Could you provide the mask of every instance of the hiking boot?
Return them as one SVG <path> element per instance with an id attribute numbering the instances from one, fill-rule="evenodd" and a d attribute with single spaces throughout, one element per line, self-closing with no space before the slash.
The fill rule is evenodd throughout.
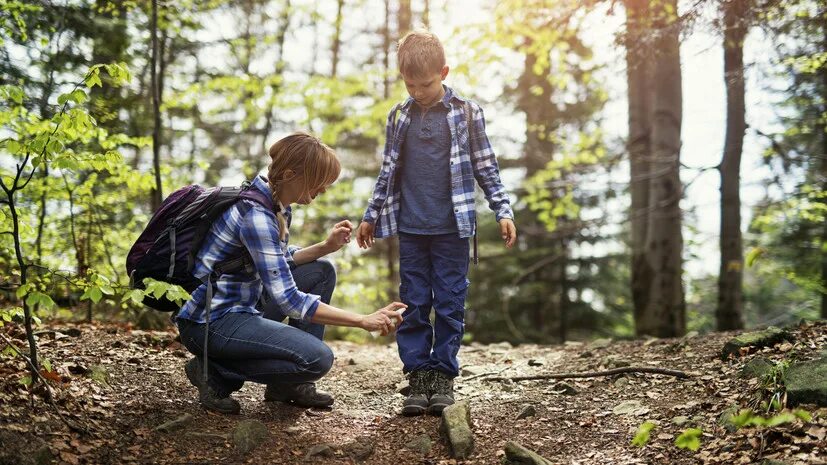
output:
<path id="1" fill-rule="evenodd" d="M 277 401 L 282 402 L 289 402 L 301 407 L 309 407 L 324 408 L 332 406 L 334 399 L 330 393 L 316 389 L 315 383 L 306 382 L 308 383 L 288 384 L 273 384 L 267 385 L 264 397 L 264 401 L 271 402 Z"/>
<path id="2" fill-rule="evenodd" d="M 426 412 L 428 405 L 428 386 L 430 382 L 430 371 L 412 371 L 409 375 L 410 392 L 407 398 L 403 401 L 402 414 L 405 416 L 413 416 L 422 415 Z"/>
<path id="3" fill-rule="evenodd" d="M 432 385 L 432 394 L 429 401 L 427 410 L 429 414 L 436 415 L 441 415 L 443 410 L 448 406 L 454 404 L 453 378 L 443 372 L 437 370 L 433 370 L 431 375 L 433 380 Z"/>
<path id="4" fill-rule="evenodd" d="M 240 403 L 228 395 L 224 396 L 219 395 L 215 390 L 206 383 L 203 377 L 203 369 L 199 359 L 196 357 L 187 362 L 185 366 L 185 370 L 188 380 L 199 390 L 199 402 L 205 409 L 224 414 L 238 414 L 240 411 Z"/>

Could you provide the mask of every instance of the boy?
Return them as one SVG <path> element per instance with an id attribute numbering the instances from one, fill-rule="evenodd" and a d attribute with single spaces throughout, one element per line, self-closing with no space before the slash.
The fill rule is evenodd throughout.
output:
<path id="1" fill-rule="evenodd" d="M 468 286 L 469 238 L 475 234 L 474 187 L 475 178 L 482 188 L 491 209 L 495 212 L 506 247 L 511 247 L 517 238 L 509 198 L 500 179 L 497 163 L 486 134 L 483 113 L 480 107 L 442 84 L 448 73 L 442 44 L 434 34 L 421 30 L 408 33 L 398 44 L 399 70 L 411 98 L 393 108 L 388 117 L 383 163 L 370 201 L 357 232 L 357 243 L 362 249 L 372 246 L 374 237 L 381 238 L 399 234 L 400 298 L 409 306 L 397 331 L 397 344 L 404 372 L 409 374 L 411 393 L 403 402 L 403 415 L 440 414 L 445 407 L 453 403 L 453 378 L 459 374 L 457 356 L 464 330 L 464 304 Z M 431 326 L 430 315 L 432 306 L 435 311 L 435 324 Z"/>

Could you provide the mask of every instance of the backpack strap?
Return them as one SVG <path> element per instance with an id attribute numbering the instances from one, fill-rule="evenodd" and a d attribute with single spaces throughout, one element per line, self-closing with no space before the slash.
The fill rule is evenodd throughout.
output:
<path id="1" fill-rule="evenodd" d="M 469 140 L 469 150 L 473 151 L 473 143 L 475 136 L 473 128 L 473 109 L 469 101 L 466 100 L 463 104 L 463 109 L 467 127 Z M 473 254 L 472 259 L 474 264 L 478 265 L 478 238 L 475 224 L 473 240 Z"/>

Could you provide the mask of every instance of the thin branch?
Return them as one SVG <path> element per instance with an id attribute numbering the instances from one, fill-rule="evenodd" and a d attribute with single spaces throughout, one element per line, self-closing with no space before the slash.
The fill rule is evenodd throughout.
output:
<path id="1" fill-rule="evenodd" d="M 497 377 L 487 378 L 487 380 L 494 381 L 502 381 L 509 380 L 513 381 L 536 380 L 558 379 L 585 378 L 608 376 L 625 373 L 647 373 L 660 374 L 672 376 L 682 379 L 691 377 L 685 372 L 674 370 L 650 367 L 622 367 L 620 368 L 595 372 L 571 373 L 551 374 L 526 376 L 508 377 Z"/>

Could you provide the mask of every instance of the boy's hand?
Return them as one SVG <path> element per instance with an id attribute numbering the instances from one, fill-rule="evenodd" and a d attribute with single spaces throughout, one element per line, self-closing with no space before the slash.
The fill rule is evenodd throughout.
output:
<path id="1" fill-rule="evenodd" d="M 346 244 L 350 242 L 353 225 L 349 220 L 344 220 L 334 225 L 325 242 L 325 244 L 331 252 L 337 251 L 343 247 Z"/>
<path id="2" fill-rule="evenodd" d="M 517 234 L 515 225 L 512 219 L 504 218 L 499 221 L 501 232 L 501 236 L 505 243 L 506 248 L 511 248 L 516 241 Z"/>
<path id="3" fill-rule="evenodd" d="M 372 247 L 374 243 L 374 229 L 375 225 L 367 222 L 363 221 L 359 226 L 357 230 L 357 244 L 360 248 L 365 249 Z"/>

